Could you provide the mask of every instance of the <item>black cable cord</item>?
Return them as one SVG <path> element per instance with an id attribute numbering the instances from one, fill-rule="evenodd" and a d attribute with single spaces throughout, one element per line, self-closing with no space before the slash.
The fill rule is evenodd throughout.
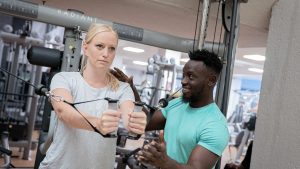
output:
<path id="1" fill-rule="evenodd" d="M 195 46 L 196 37 L 198 25 L 198 18 L 200 10 L 200 0 L 198 2 L 198 7 L 197 14 L 196 23 L 194 36 L 193 43 L 193 51 L 196 49 L 194 48 Z"/>
<path id="2" fill-rule="evenodd" d="M 219 51 L 221 43 L 221 39 L 223 31 L 223 27 L 221 25 L 221 30 L 220 34 L 219 39 L 218 52 L 216 53 L 219 53 Z"/>
<path id="3" fill-rule="evenodd" d="M 74 108 L 85 120 L 92 128 L 95 132 L 101 135 L 106 138 L 108 137 L 111 138 L 117 137 L 116 135 L 110 134 L 103 135 L 99 130 L 88 121 L 84 115 L 80 112 L 79 111 L 75 106 L 75 105 L 84 103 L 97 101 L 99 100 L 103 100 L 107 98 L 100 98 L 102 99 L 97 99 L 86 101 L 79 102 L 75 103 L 71 103 L 65 100 L 61 100 L 65 103 L 68 104 Z M 39 88 L 35 85 L 29 82 L 28 82 L 21 78 L 9 72 L 4 69 L 0 68 L 1 71 L 5 72 L 10 75 L 18 79 L 19 80 L 20 80 L 35 88 L 36 89 L 37 89 Z M 50 95 L 49 97 L 51 97 Z"/>
<path id="4" fill-rule="evenodd" d="M 218 24 L 219 12 L 221 2 L 220 4 L 221 0 L 220 0 L 218 6 L 217 15 L 215 25 L 214 33 L 213 40 L 212 51 L 213 53 L 213 48 L 215 43 L 215 39 L 216 31 Z"/>
<path id="5" fill-rule="evenodd" d="M 26 83 L 31 86 L 35 88 L 37 88 L 35 85 L 29 82 L 28 82 L 25 80 L 15 75 L 0 67 L 0 70 L 4 72 L 5 72 L 11 76 L 12 76 L 18 79 L 19 80 L 24 81 L 22 82 Z"/>
<path id="6" fill-rule="evenodd" d="M 73 107 L 84 119 L 90 126 L 94 131 L 95 132 L 99 134 L 105 138 L 116 138 L 117 136 L 118 135 L 107 133 L 109 134 L 104 135 L 93 125 L 91 123 L 76 107 L 74 106 L 77 104 L 85 103 L 99 100 L 105 100 L 103 99 L 94 99 L 96 100 L 87 101 L 83 102 L 71 103 L 65 100 L 63 100 L 63 102 Z"/>
<path id="7" fill-rule="evenodd" d="M 119 100 L 114 100 L 110 98 L 102 98 L 85 101 L 78 102 L 74 103 L 69 102 L 65 100 L 61 97 L 59 95 L 60 99 L 59 101 L 61 101 L 69 105 L 75 109 L 84 119 L 91 127 L 94 131 L 95 132 L 101 135 L 105 138 L 113 138 L 117 137 L 117 135 L 109 133 L 105 135 L 102 134 L 96 127 L 92 125 L 90 121 L 77 109 L 75 105 L 80 104 L 97 101 L 102 100 L 107 100 L 109 103 L 110 101 L 115 102 Z M 48 97 L 50 98 L 54 96 L 51 94 L 47 96 L 47 95 L 45 91 L 41 91 L 41 89 L 35 85 L 24 80 L 25 79 L 19 78 L 19 77 L 12 74 L 4 69 L 0 68 L 1 71 L 5 72 L 10 75 L 11 75 L 16 78 L 26 83 L 35 88 L 39 92 L 43 95 L 45 95 Z M 134 102 L 135 105 L 141 106 L 145 105 L 146 106 L 150 106 L 145 103 L 141 102 Z M 136 139 L 140 137 L 142 135 L 139 135 L 135 138 L 128 136 L 128 137 L 132 139 Z M 43 88 L 43 87 L 44 86 L 40 87 Z"/>
<path id="8" fill-rule="evenodd" d="M 226 23 L 225 19 L 226 21 L 225 14 L 225 9 L 226 11 L 225 5 L 225 1 L 223 0 L 222 7 L 222 22 L 224 27 L 227 32 L 229 32 L 229 28 L 227 27 Z"/>

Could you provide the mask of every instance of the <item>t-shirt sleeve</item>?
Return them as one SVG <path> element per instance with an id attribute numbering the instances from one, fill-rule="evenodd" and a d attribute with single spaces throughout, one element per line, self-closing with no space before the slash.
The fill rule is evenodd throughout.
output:
<path id="1" fill-rule="evenodd" d="M 175 105 L 176 106 L 181 100 L 181 98 L 175 98 L 177 99 L 170 100 L 167 107 L 161 109 L 161 111 L 163 115 L 165 118 L 166 119 L 167 119 L 168 113 L 170 110 L 171 109 L 173 109 Z"/>
<path id="2" fill-rule="evenodd" d="M 62 72 L 55 74 L 52 79 L 50 85 L 50 90 L 53 90 L 59 88 L 63 88 L 67 90 L 71 91 L 71 86 L 69 84 L 67 79 L 68 79 L 64 73 Z"/>
<path id="3" fill-rule="evenodd" d="M 200 140 L 197 144 L 207 149 L 215 154 L 219 156 L 221 156 L 228 143 L 229 139 L 229 135 L 227 126 L 219 122 L 212 122 L 208 124 L 207 124 L 205 129 L 204 129 L 198 133 L 198 140 Z"/>
<path id="4" fill-rule="evenodd" d="M 128 101 L 129 100 L 134 102 L 135 101 L 134 94 L 130 86 L 128 85 L 130 84 L 124 83 L 123 83 L 119 90 L 119 92 L 121 92 L 119 99 L 120 104 L 121 104 L 125 101 Z"/>

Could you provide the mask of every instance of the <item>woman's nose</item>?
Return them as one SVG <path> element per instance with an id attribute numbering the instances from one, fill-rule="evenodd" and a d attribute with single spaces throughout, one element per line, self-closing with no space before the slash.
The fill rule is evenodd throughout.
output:
<path id="1" fill-rule="evenodd" d="M 108 57 L 109 53 L 109 51 L 107 47 L 103 49 L 103 57 Z"/>

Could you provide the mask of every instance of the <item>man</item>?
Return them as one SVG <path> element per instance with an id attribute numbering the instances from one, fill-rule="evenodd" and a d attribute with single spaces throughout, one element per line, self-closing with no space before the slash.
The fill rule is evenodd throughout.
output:
<path id="1" fill-rule="evenodd" d="M 148 124 L 145 130 L 159 130 L 164 129 L 164 136 L 165 144 L 156 142 L 152 142 L 144 147 L 143 151 L 139 152 L 138 157 L 139 161 L 164 169 L 209 169 L 213 168 L 219 158 L 227 145 L 229 138 L 226 119 L 214 101 L 213 96 L 213 90 L 222 69 L 222 63 L 216 54 L 203 50 L 198 50 L 189 53 L 190 60 L 185 65 L 183 69 L 182 90 L 182 96 L 169 102 L 167 107 L 155 112 Z"/>

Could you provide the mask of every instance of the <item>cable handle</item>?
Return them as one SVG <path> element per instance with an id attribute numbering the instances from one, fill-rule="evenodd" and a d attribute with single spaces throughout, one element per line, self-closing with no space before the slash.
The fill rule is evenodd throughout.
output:
<path id="1" fill-rule="evenodd" d="M 145 103 L 141 102 L 135 102 L 134 112 L 142 112 L 143 107 Z M 132 133 L 134 132 L 130 132 L 129 131 L 128 136 L 127 138 L 135 140 L 137 140 L 142 136 L 140 134 Z"/>
<path id="2" fill-rule="evenodd" d="M 103 99 L 106 100 L 108 103 L 107 109 L 103 111 L 106 112 L 117 112 L 118 108 L 118 100 L 114 99 L 112 99 L 107 97 Z M 109 133 L 110 136 L 117 137 L 117 130 L 111 133 Z"/>

